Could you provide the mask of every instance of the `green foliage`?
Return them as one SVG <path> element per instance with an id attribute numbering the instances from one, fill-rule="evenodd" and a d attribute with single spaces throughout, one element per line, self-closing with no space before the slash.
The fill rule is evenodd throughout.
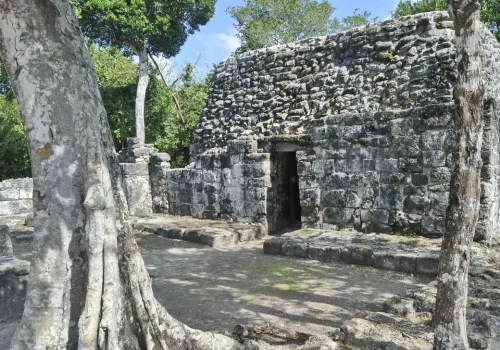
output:
<path id="1" fill-rule="evenodd" d="M 11 88 L 2 62 L 0 62 L 0 180 L 11 178 L 29 177 L 31 173 L 29 156 L 26 137 L 24 133 L 23 126 L 14 94 Z"/>
<path id="2" fill-rule="evenodd" d="M 393 14 L 394 17 L 400 17 L 419 13 L 437 11 L 443 11 L 447 9 L 447 0 L 422 0 L 418 1 L 410 0 L 401 0 L 398 4 L 396 9 Z"/>
<path id="3" fill-rule="evenodd" d="M 498 41 L 500 41 L 500 0 L 490 0 L 483 3 L 481 11 L 481 20 L 494 34 Z"/>
<path id="4" fill-rule="evenodd" d="M 189 35 L 198 30 L 200 25 L 205 25 L 213 15 L 215 7 L 215 0 L 86 0 L 70 0 L 79 18 L 80 24 L 85 35 L 101 46 L 117 45 L 124 49 L 138 51 L 146 44 L 149 54 L 161 54 L 167 57 L 175 56 Z"/>
<path id="5" fill-rule="evenodd" d="M 192 140 L 193 133 L 206 100 L 211 76 L 197 80 L 193 65 L 187 64 L 180 74 L 176 84 L 172 86 L 166 86 L 160 78 L 157 70 L 151 72 L 150 83 L 148 88 L 145 113 L 147 142 L 155 144 L 156 148 L 171 155 L 173 167 L 184 167 L 189 162 L 189 146 Z M 126 144 L 126 138 L 135 136 L 135 122 L 134 103 L 136 88 L 135 82 L 137 74 L 137 66 L 116 47 L 100 48 L 90 45 L 92 58 L 95 66 L 97 79 L 117 150 L 123 148 Z M 174 94 L 179 104 L 180 113 L 174 100 Z M 185 124 L 180 121 L 179 114 L 183 117 Z"/>
<path id="6" fill-rule="evenodd" d="M 187 64 L 180 74 L 176 84 L 172 86 L 166 86 L 156 75 L 157 71 L 151 72 L 151 83 L 148 89 L 148 99 L 146 100 L 147 140 L 155 145 L 161 151 L 171 154 L 173 167 L 184 167 L 189 162 L 189 149 L 195 128 L 207 97 L 212 74 L 202 78 L 196 78 L 193 65 Z M 117 150 L 126 146 L 126 138 L 135 136 L 135 122 L 134 103 L 136 87 L 137 65 L 116 47 L 99 48 L 90 43 L 89 47 L 96 72 L 96 76 Z M 26 177 L 31 173 L 27 144 L 16 100 L 5 71 L 0 60 L 0 179 Z M 180 114 L 174 101 L 174 94 L 179 102 Z M 185 124 L 179 120 L 178 115 L 182 115 Z"/>
<path id="7" fill-rule="evenodd" d="M 103 48 L 97 48 L 90 43 L 89 47 L 96 72 L 96 76 L 99 87 L 116 147 L 118 150 L 126 146 L 126 138 L 134 136 L 135 130 L 135 101 L 137 72 L 138 70 L 137 65 L 133 63 L 131 58 L 125 56 L 117 47 Z"/>
<path id="8" fill-rule="evenodd" d="M 367 24 L 371 14 L 367 12 L 360 12 L 357 8 L 352 15 L 340 21 L 332 17 L 335 8 L 326 0 L 316 1 L 318 0 L 245 0 L 245 6 L 230 6 L 227 10 L 228 14 L 236 20 L 235 27 L 242 45 L 236 52 L 239 53 L 279 44 L 283 44 L 315 36 L 319 36 L 338 31 L 349 29 L 355 26 Z"/>
<path id="9" fill-rule="evenodd" d="M 360 12 L 360 9 L 355 9 L 352 15 L 344 18 L 340 21 L 336 19 L 334 23 L 334 27 L 335 31 L 343 31 L 362 26 L 366 25 L 371 22 L 377 21 L 377 18 L 371 18 L 371 13 L 367 11 Z"/>
<path id="10" fill-rule="evenodd" d="M 401 0 L 398 4 L 396 9 L 393 14 L 394 17 L 400 17 L 425 12 L 448 10 L 447 0 L 421 0 L 417 1 L 409 0 Z M 500 33 L 499 29 L 500 21 L 500 0 L 490 0 L 482 2 L 481 15 L 481 21 L 492 31 L 496 38 L 500 41 Z"/>
<path id="11" fill-rule="evenodd" d="M 194 68 L 191 64 L 187 64 L 180 75 L 178 83 L 173 86 L 167 86 L 160 80 L 156 79 L 152 79 L 148 93 L 148 98 L 146 102 L 146 114 L 147 118 L 146 131 L 147 139 L 155 145 L 160 151 L 169 153 L 171 157 L 171 163 L 173 168 L 183 167 L 187 165 L 189 160 L 189 146 L 192 142 L 193 133 L 199 119 L 203 107 L 208 96 L 208 90 L 210 85 L 211 73 L 205 79 L 196 79 L 194 72 Z M 180 112 L 178 109 L 174 99 L 174 95 L 179 104 Z M 184 122 L 181 121 L 181 115 Z"/>

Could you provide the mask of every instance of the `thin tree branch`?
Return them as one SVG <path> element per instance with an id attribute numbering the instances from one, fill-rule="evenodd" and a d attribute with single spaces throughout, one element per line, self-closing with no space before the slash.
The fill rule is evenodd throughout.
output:
<path id="1" fill-rule="evenodd" d="M 181 122 L 184 126 L 186 124 L 184 118 L 183 118 L 179 102 L 176 96 L 175 97 L 175 93 L 173 90 L 172 95 L 172 96 L 178 112 L 177 117 Z M 169 85 L 158 63 L 150 53 L 149 52 L 149 56 L 152 61 L 157 69 L 159 70 L 161 78 L 166 86 L 169 87 Z M 172 87 L 179 78 L 180 77 L 178 77 L 170 87 Z"/>

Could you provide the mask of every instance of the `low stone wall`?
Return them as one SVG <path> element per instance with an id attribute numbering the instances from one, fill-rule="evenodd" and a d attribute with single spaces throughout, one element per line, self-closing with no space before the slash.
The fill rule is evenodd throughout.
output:
<path id="1" fill-rule="evenodd" d="M 0 182 L 0 216 L 15 215 L 25 214 L 31 212 L 33 208 L 32 200 L 33 196 L 33 181 L 29 177 L 24 179 L 11 179 Z"/>
<path id="2" fill-rule="evenodd" d="M 194 168 L 180 169 L 172 169 L 167 171 L 167 200 L 169 204 L 169 213 L 176 215 L 189 215 L 197 218 L 212 219 L 232 219 L 245 222 L 254 222 L 265 223 L 267 212 L 267 188 L 271 186 L 269 165 L 270 155 L 265 153 L 257 153 L 257 141 L 233 140 L 228 143 L 228 151 L 220 154 L 207 154 L 197 155 Z"/>

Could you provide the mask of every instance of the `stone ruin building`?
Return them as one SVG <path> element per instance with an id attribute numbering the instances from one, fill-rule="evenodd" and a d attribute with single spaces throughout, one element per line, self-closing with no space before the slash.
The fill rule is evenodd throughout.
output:
<path id="1" fill-rule="evenodd" d="M 389 20 L 344 32 L 249 52 L 222 62 L 215 71 L 208 99 L 195 133 L 191 148 L 192 164 L 185 169 L 170 169 L 168 154 L 155 153 L 152 147 L 137 148 L 132 144 L 122 154 L 122 166 L 131 214 L 143 216 L 156 212 L 205 218 L 261 223 L 264 233 L 278 233 L 289 227 L 308 227 L 330 229 L 350 227 L 367 232 L 402 232 L 436 236 L 442 235 L 448 198 L 452 155 L 456 148 L 453 129 L 454 106 L 452 89 L 456 76 L 456 68 L 453 24 L 447 13 L 437 12 Z M 476 238 L 491 240 L 499 237 L 499 159 L 498 82 L 500 69 L 500 48 L 491 33 L 484 27 L 483 42 L 483 76 L 486 86 L 481 208 Z M 24 192 L 18 189 L 17 196 L 0 202 L 0 214 L 25 207 L 28 199 L 19 197 Z M 10 184 L 1 183 L 0 194 L 13 192 Z"/>
<path id="2" fill-rule="evenodd" d="M 209 97 L 196 130 L 192 151 L 193 167 L 166 171 L 168 212 L 179 215 L 261 222 L 271 234 L 293 224 L 324 229 L 349 226 L 368 232 L 407 232 L 429 235 L 441 235 L 444 230 L 444 218 L 448 200 L 452 154 L 456 148 L 453 129 L 454 106 L 452 89 L 456 76 L 455 49 L 453 24 L 447 13 L 439 12 L 386 21 L 340 33 L 249 52 L 222 62 L 215 71 Z M 477 231 L 478 238 L 498 237 L 499 126 L 497 104 L 498 99 L 499 46 L 493 36 L 484 27 L 483 44 L 483 77 L 487 85 L 480 222 Z"/>

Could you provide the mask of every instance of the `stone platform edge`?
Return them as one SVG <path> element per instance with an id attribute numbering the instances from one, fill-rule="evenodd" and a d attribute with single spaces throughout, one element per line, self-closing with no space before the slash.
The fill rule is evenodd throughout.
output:
<path id="1" fill-rule="evenodd" d="M 263 249 L 265 254 L 278 255 L 315 260 L 326 262 L 340 262 L 358 265 L 371 266 L 378 269 L 417 274 L 432 275 L 437 275 L 439 266 L 439 254 L 435 254 L 429 253 L 423 254 L 391 252 L 381 250 L 379 251 L 368 246 L 350 245 L 330 245 L 323 242 L 308 241 L 295 238 L 283 237 L 275 237 L 269 239 L 264 242 Z"/>
<path id="2" fill-rule="evenodd" d="M 261 239 L 263 236 L 259 227 L 237 228 L 231 228 L 231 230 L 216 227 L 186 228 L 182 228 L 173 224 L 158 224 L 132 223 L 132 227 L 137 230 L 152 233 L 167 238 L 187 241 L 207 245 L 214 248 L 232 246 L 240 242 L 244 242 Z"/>

